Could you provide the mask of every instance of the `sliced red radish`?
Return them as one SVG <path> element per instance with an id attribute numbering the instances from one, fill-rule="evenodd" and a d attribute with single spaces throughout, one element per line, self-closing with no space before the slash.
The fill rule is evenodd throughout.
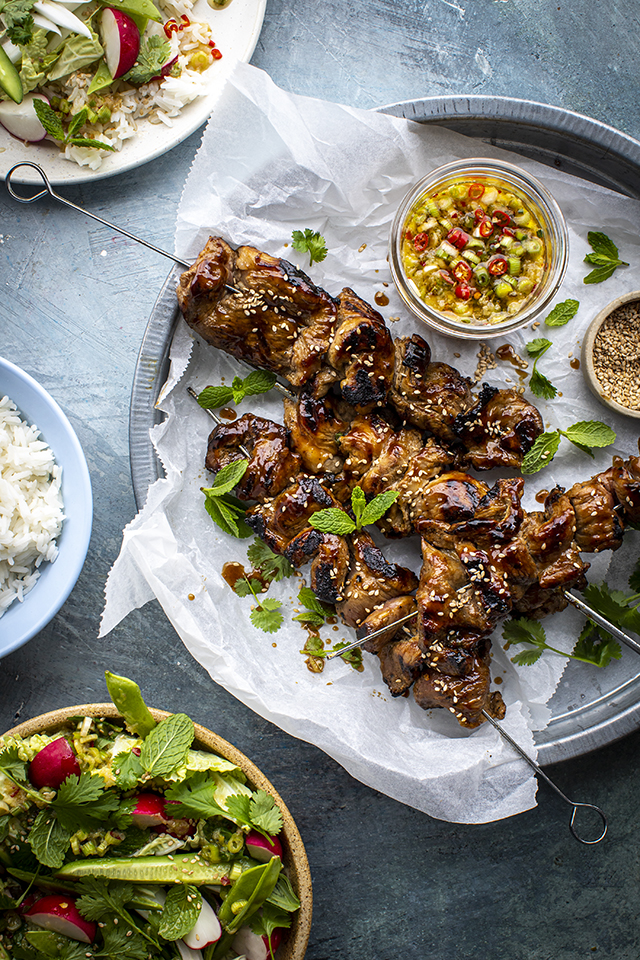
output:
<path id="1" fill-rule="evenodd" d="M 271 935 L 271 951 L 269 947 L 269 939 L 265 936 L 256 935 L 249 927 L 243 927 L 234 938 L 232 946 L 237 953 L 245 956 L 247 960 L 272 960 L 283 936 L 280 928 L 276 928 Z"/>
<path id="2" fill-rule="evenodd" d="M 136 802 L 135 806 L 132 812 L 133 821 L 136 827 L 143 829 L 160 825 L 165 823 L 167 819 L 165 813 L 165 803 L 164 798 L 157 794 L 151 793 L 141 794 L 134 798 Z"/>
<path id="3" fill-rule="evenodd" d="M 68 937 L 74 940 L 85 943 L 92 943 L 96 934 L 96 924 L 85 919 L 76 908 L 75 900 L 67 895 L 49 895 L 42 898 L 26 912 L 25 916 L 33 923 L 45 929 Z"/>
<path id="4" fill-rule="evenodd" d="M 202 950 L 208 945 L 216 942 L 220 939 L 222 932 L 220 923 L 215 912 L 208 902 L 203 898 L 200 912 L 197 920 L 194 926 L 184 937 L 184 941 L 189 948 L 193 950 Z"/>
<path id="5" fill-rule="evenodd" d="M 274 856 L 280 857 L 282 860 L 283 854 L 282 845 L 277 837 L 266 837 L 256 831 L 250 831 L 245 840 L 247 851 L 251 857 L 262 862 L 266 862 Z"/>
<path id="6" fill-rule="evenodd" d="M 25 142 L 39 142 L 46 136 L 46 131 L 38 118 L 33 105 L 35 99 L 39 99 L 48 103 L 47 98 L 40 94 L 36 95 L 32 93 L 25 96 L 19 104 L 12 101 L 0 100 L 0 122 L 11 135 Z"/>
<path id="7" fill-rule="evenodd" d="M 132 68 L 138 57 L 140 46 L 140 35 L 137 25 L 128 15 L 119 10 L 108 7 L 103 10 L 100 19 L 101 34 L 105 52 L 105 57 L 108 69 L 113 79 L 123 76 Z"/>
<path id="8" fill-rule="evenodd" d="M 66 738 L 62 737 L 51 742 L 36 754 L 29 766 L 29 779 L 36 788 L 50 787 L 57 790 L 68 776 L 75 775 L 79 777 L 81 773 L 77 758 Z"/>
<path id="9" fill-rule="evenodd" d="M 201 960 L 201 956 L 200 953 L 189 948 L 183 940 L 177 940 L 175 943 L 183 960 Z"/>

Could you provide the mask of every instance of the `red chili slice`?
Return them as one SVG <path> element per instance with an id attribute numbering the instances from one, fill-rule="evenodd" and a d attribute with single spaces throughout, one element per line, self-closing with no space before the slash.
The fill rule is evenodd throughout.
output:
<path id="1" fill-rule="evenodd" d="M 492 220 L 488 217 L 483 217 L 485 218 L 481 219 L 478 225 L 478 231 L 481 237 L 486 238 L 492 235 L 494 229 Z"/>
<path id="2" fill-rule="evenodd" d="M 184 14 L 182 14 L 180 20 L 181 18 L 182 26 L 186 27 L 190 26 L 191 22 L 189 18 Z"/>
<path id="3" fill-rule="evenodd" d="M 449 272 L 443 269 L 438 272 L 440 276 L 448 285 L 454 285 L 455 281 Z"/>
<path id="4" fill-rule="evenodd" d="M 471 290 L 469 286 L 466 282 L 461 282 L 456 285 L 454 293 L 460 299 L 464 300 L 468 300 L 471 295 Z"/>
<path id="5" fill-rule="evenodd" d="M 465 261 L 458 261 L 452 268 L 452 272 L 457 279 L 461 281 L 468 281 L 472 275 L 472 270 L 469 264 Z"/>
<path id="6" fill-rule="evenodd" d="M 471 238 L 465 231 L 458 227 L 454 227 L 447 235 L 447 240 L 456 247 L 461 250 L 465 247 Z"/>
<path id="7" fill-rule="evenodd" d="M 417 252 L 422 252 L 429 248 L 430 239 L 428 234 L 423 232 L 416 235 L 413 241 L 414 247 Z"/>
<path id="8" fill-rule="evenodd" d="M 505 227 L 502 231 L 503 235 L 511 237 L 515 239 L 515 235 L 514 231 L 510 228 L 509 227 Z"/>
<path id="9" fill-rule="evenodd" d="M 180 27 L 174 19 L 169 19 L 164 25 L 164 31 L 166 36 L 170 39 L 173 33 L 180 31 Z"/>
<path id="10" fill-rule="evenodd" d="M 485 215 L 484 207 L 480 206 L 474 209 L 474 215 L 476 222 L 481 221 Z"/>
<path id="11" fill-rule="evenodd" d="M 211 55 L 214 60 L 218 60 L 222 58 L 223 54 L 222 53 L 219 49 L 216 48 L 211 50 Z"/>
<path id="12" fill-rule="evenodd" d="M 500 255 L 496 255 L 489 260 L 487 264 L 487 271 L 493 276 L 503 276 L 508 270 L 508 262 L 506 258 Z"/>
<path id="13" fill-rule="evenodd" d="M 502 210 L 495 210 L 492 215 L 493 222 L 499 226 L 504 227 L 512 225 L 513 221 L 509 214 Z"/>
<path id="14" fill-rule="evenodd" d="M 468 194 L 469 198 L 474 199 L 480 199 L 485 191 L 485 188 L 483 184 L 478 182 L 474 182 L 469 186 L 468 190 Z"/>

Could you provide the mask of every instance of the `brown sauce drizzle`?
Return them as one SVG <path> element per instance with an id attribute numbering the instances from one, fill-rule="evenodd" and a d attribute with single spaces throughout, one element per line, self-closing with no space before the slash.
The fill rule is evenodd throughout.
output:
<path id="1" fill-rule="evenodd" d="M 247 576 L 244 566 L 237 562 L 226 562 L 222 568 L 222 577 L 232 589 L 239 580 Z"/>
<path id="2" fill-rule="evenodd" d="M 570 360 L 570 365 L 572 369 L 576 370 L 580 368 L 580 359 L 578 358 L 574 358 Z"/>
<path id="3" fill-rule="evenodd" d="M 374 296 L 375 303 L 379 306 L 387 306 L 389 303 L 389 299 L 386 294 L 381 291 L 377 291 Z"/>
<path id="4" fill-rule="evenodd" d="M 227 407 L 220 409 L 219 414 L 221 418 L 229 421 L 233 421 L 237 418 L 237 414 L 234 408 Z"/>

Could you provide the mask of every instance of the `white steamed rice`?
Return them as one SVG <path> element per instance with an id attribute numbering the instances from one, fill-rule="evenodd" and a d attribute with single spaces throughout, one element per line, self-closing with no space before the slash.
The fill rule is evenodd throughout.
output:
<path id="1" fill-rule="evenodd" d="M 41 440 L 38 428 L 22 420 L 14 403 L 6 396 L 0 399 L 0 618 L 15 598 L 21 602 L 39 578 L 42 561 L 54 561 L 58 552 L 56 537 L 60 534 L 64 517 L 61 490 L 61 468 L 55 463 L 51 449 Z"/>

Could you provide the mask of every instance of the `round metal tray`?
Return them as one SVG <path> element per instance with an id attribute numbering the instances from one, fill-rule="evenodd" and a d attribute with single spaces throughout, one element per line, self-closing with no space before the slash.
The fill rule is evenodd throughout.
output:
<path id="1" fill-rule="evenodd" d="M 559 108 L 527 101 L 481 96 L 427 98 L 380 107 L 382 112 L 424 123 L 437 124 L 605 186 L 634 199 L 640 199 L 640 143 L 605 124 Z M 616 740 L 640 727 L 640 675 L 620 681 L 608 690 L 585 695 L 579 668 L 570 663 L 551 702 L 552 718 L 546 729 L 536 734 L 539 762 L 547 764 L 581 755 Z M 155 304 L 144 335 L 134 377 L 130 409 L 130 459 L 134 494 L 139 508 L 144 504 L 149 486 L 164 473 L 149 437 L 149 429 L 164 418 L 155 405 L 169 369 L 169 351 L 178 313 L 175 290 L 181 268 L 175 267 L 170 273 Z"/>

